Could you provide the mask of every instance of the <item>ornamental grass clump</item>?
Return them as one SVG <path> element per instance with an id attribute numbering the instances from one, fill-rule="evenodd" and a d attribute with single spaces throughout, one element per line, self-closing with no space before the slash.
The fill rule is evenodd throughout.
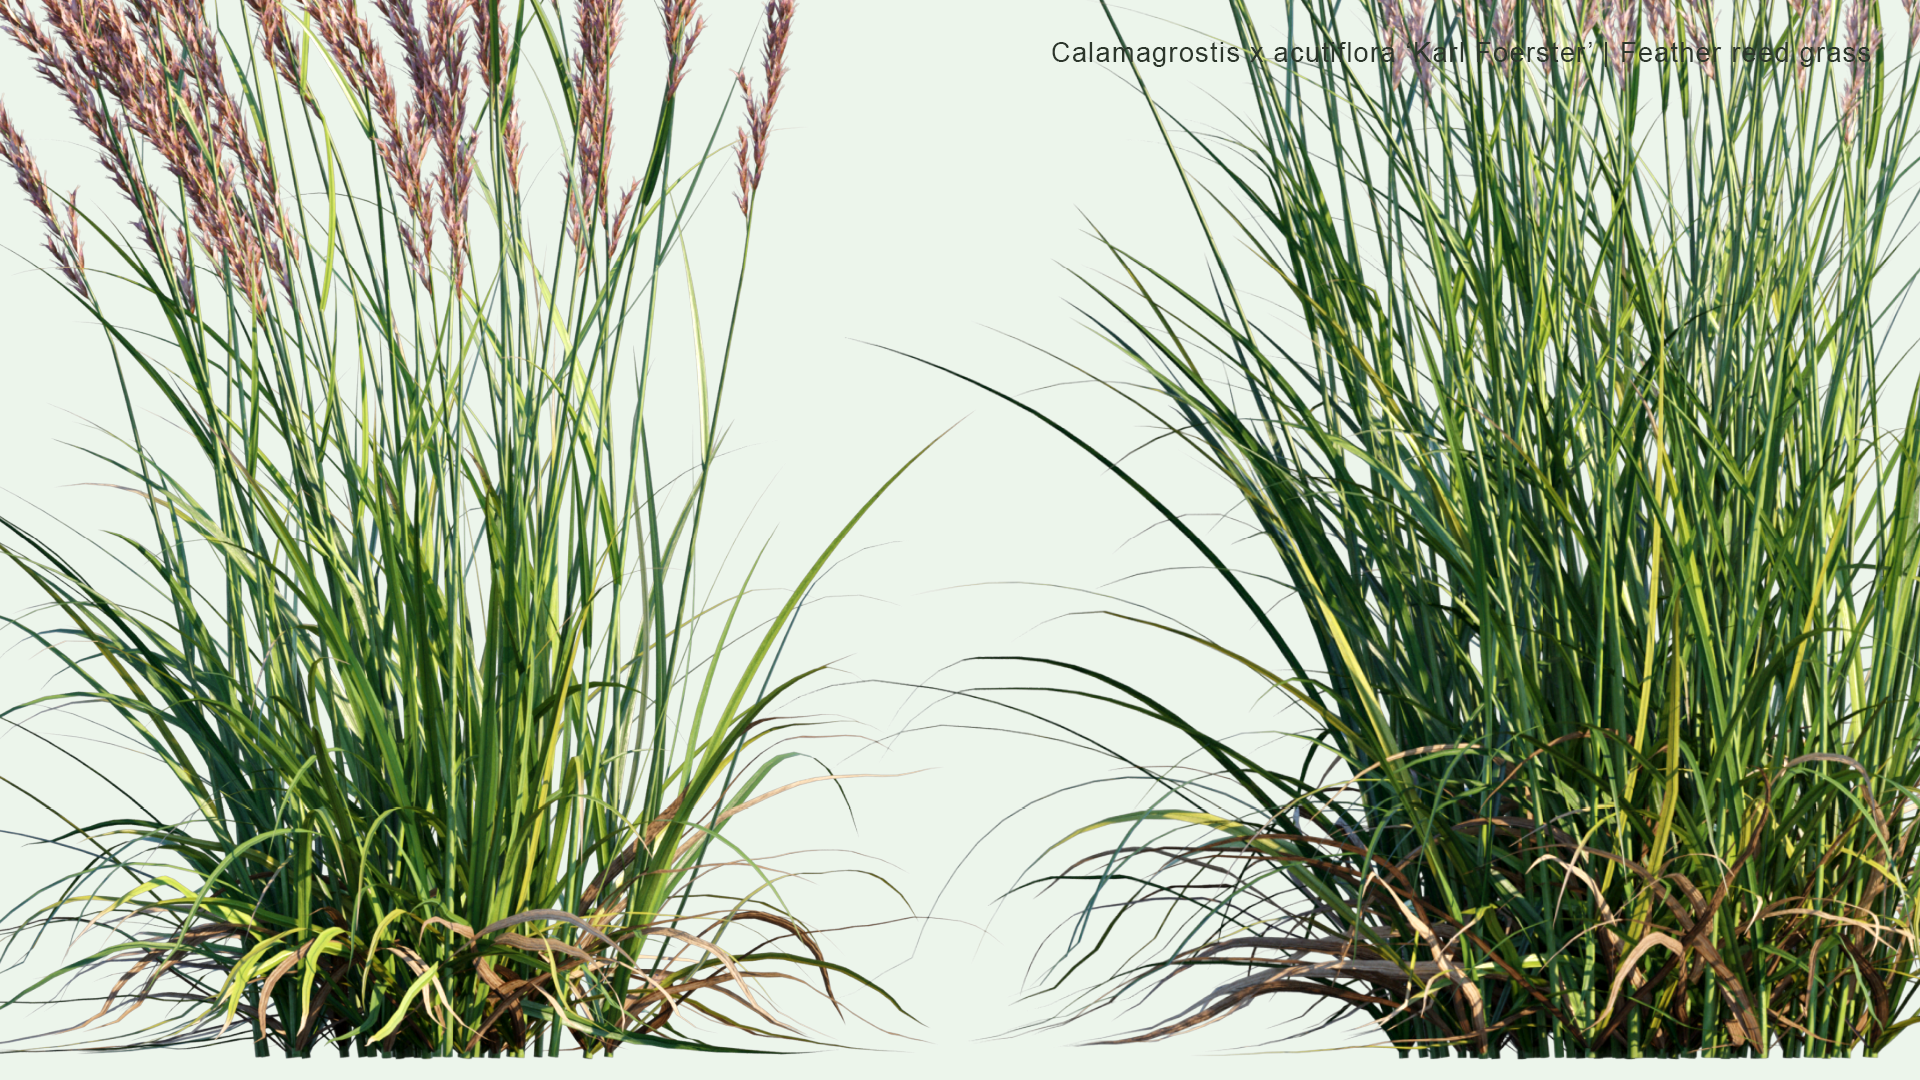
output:
<path id="1" fill-rule="evenodd" d="M 1076 967 L 1127 936 L 1117 924 L 1151 920 L 1161 949 L 1117 974 L 1088 1004 L 1200 981 L 1212 989 L 1134 1039 L 1156 1039 L 1213 1022 L 1271 994 L 1295 995 L 1369 1018 L 1403 1055 L 1826 1056 L 1879 1052 L 1908 1025 L 1920 921 L 1914 785 L 1920 778 L 1920 431 L 1884 353 L 1906 282 L 1886 272 L 1911 180 L 1915 34 L 1888 27 L 1875 0 L 1760 5 L 1476 3 L 1451 8 L 1382 0 L 1362 23 L 1323 0 L 1301 0 L 1259 32 L 1245 2 L 1231 3 L 1253 107 L 1241 135 L 1199 135 L 1146 95 L 1198 217 L 1208 273 L 1196 281 L 1149 267 L 1117 245 L 1096 326 L 1148 381 L 1135 399 L 1227 481 L 1272 567 L 1235 569 L 1162 501 L 1155 504 L 1231 586 L 1260 632 L 1257 650 L 1185 635 L 1237 659 L 1296 704 L 1312 730 L 1253 753 L 1110 676 L 1088 691 L 1186 733 L 1210 763 L 1206 776 L 1161 771 L 1151 808 L 1107 818 L 1127 839 L 1057 878 L 1098 881 L 1067 955 Z M 1436 46 L 1389 62 L 1272 63 L 1277 48 L 1337 48 L 1342 39 Z M 1810 63 L 1748 60 L 1778 43 L 1809 49 Z M 1268 577 L 1290 590 L 1273 615 Z"/>
<path id="2" fill-rule="evenodd" d="M 0 109 L 0 149 L 45 225 L 56 277 L 98 323 L 113 351 L 129 427 L 120 453 L 101 456 L 150 513 L 150 538 L 122 538 L 158 600 L 108 592 L 26 525 L 7 520 L 6 555 L 45 594 L 61 625 L 16 621 L 81 683 L 11 710 L 16 727 L 50 707 L 106 710 L 178 783 L 191 812 L 175 821 L 141 805 L 109 820 L 67 809 L 61 843 L 88 847 L 92 860 L 15 910 L 14 950 L 78 929 L 86 951 L 8 1004 L 101 988 L 75 1039 L 158 1046 L 237 1038 L 302 1057 L 324 1046 L 395 1056 L 608 1053 L 625 1044 L 714 1049 L 696 1029 L 800 1037 L 766 995 L 770 980 L 797 980 L 833 1000 L 861 977 L 827 960 L 819 939 L 779 901 L 778 875 L 721 838 L 730 819 L 808 778 L 768 788 L 796 725 L 770 710 L 801 676 L 775 676 L 775 652 L 843 531 L 790 591 L 717 588 L 700 548 L 741 287 L 716 350 L 700 330 L 686 230 L 694 206 L 735 152 L 749 237 L 794 15 L 792 0 L 766 3 L 762 68 L 742 77 L 750 121 L 730 149 L 724 111 L 687 148 L 676 115 L 704 21 L 691 0 L 663 5 L 664 84 L 633 175 L 616 166 L 614 68 L 628 26 L 616 0 L 377 1 L 369 14 L 342 0 L 116 3 L 111 0 L 0 0 L 0 24 L 67 102 L 126 208 L 104 213 L 47 180 L 14 122 Z M 530 165 L 522 105 L 553 109 L 560 143 Z M 138 416 L 152 402 L 185 436 L 171 459 Z M 660 379 L 690 405 L 662 411 Z"/>

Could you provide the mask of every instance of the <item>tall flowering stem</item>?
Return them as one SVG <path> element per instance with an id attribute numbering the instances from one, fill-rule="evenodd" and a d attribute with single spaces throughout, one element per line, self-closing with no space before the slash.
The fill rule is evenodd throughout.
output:
<path id="1" fill-rule="evenodd" d="M 1880 51 L 1883 36 L 1872 0 L 1852 0 L 1844 26 L 1846 45 L 1854 56 L 1849 62 L 1847 86 L 1841 105 L 1843 142 L 1852 143 L 1856 133 L 1869 69 L 1874 62 L 1873 56 Z"/>
<path id="2" fill-rule="evenodd" d="M 1692 0 L 1692 9 L 1685 12 L 1683 20 L 1689 40 L 1696 52 L 1700 69 L 1704 77 L 1711 79 L 1716 77 L 1716 67 L 1713 60 L 1712 0 Z M 1682 3 L 1686 0 L 1672 0 L 1676 3 Z"/>
<path id="3" fill-rule="evenodd" d="M 392 0 L 382 0 L 377 5 L 400 41 L 415 79 L 415 97 L 403 116 L 386 60 L 375 43 L 371 26 L 348 0 L 303 0 L 310 23 L 346 76 L 348 88 L 359 97 L 368 114 L 378 156 L 407 213 L 395 222 L 413 276 L 424 283 L 430 281 L 433 223 L 432 194 L 425 161 L 429 135 L 430 71 L 410 7 Z"/>
<path id="4" fill-rule="evenodd" d="M 254 17 L 258 28 L 258 50 L 284 84 L 293 89 L 311 104 L 299 73 L 299 46 L 286 18 L 286 13 L 279 0 L 246 0 L 248 9 Z"/>
<path id="5" fill-rule="evenodd" d="M 1509 64 L 1505 51 L 1514 44 L 1516 32 L 1516 0 L 1496 0 L 1494 16 L 1494 41 L 1499 53 L 1502 66 Z M 1598 0 L 1588 0 L 1589 4 Z"/>
<path id="6" fill-rule="evenodd" d="M 1433 75 L 1433 59 L 1427 23 L 1425 0 L 1400 0 L 1399 7 L 1402 24 L 1401 37 L 1408 50 L 1413 64 L 1415 75 L 1423 93 L 1431 92 Z"/>
<path id="7" fill-rule="evenodd" d="M 502 23 L 500 6 L 504 0 L 467 0 L 487 106 L 496 112 L 495 120 L 501 132 L 497 152 L 505 186 L 517 194 L 524 151 L 524 134 L 516 97 L 512 95 L 506 78 L 510 61 L 509 44 L 514 29 Z"/>
<path id="8" fill-rule="evenodd" d="M 1389 56 L 1389 77 L 1392 84 L 1397 86 L 1401 82 L 1406 59 L 1405 27 L 1401 7 L 1403 0 L 1377 0 L 1376 16 L 1381 36 L 1381 44 Z"/>
<path id="9" fill-rule="evenodd" d="M 434 79 L 428 122 L 439 157 L 438 188 L 442 223 L 447 240 L 452 289 L 457 293 L 462 289 L 468 248 L 467 226 L 468 196 L 473 176 L 475 136 L 466 131 L 466 107 L 470 74 L 467 34 L 461 24 L 454 0 L 428 0 L 427 35 L 430 43 L 427 60 Z"/>
<path id="10" fill-rule="evenodd" d="M 1792 0 L 1791 8 L 1796 18 L 1800 19 L 1802 30 L 1795 51 L 1804 52 L 1818 49 L 1825 44 L 1829 33 L 1830 5 L 1844 0 Z M 1795 68 L 1795 77 L 1802 89 L 1807 85 L 1812 65 L 1798 63 Z"/>
<path id="11" fill-rule="evenodd" d="M 1600 0 L 1600 28 L 1605 44 L 1608 61 L 1618 81 L 1624 86 L 1626 78 L 1625 46 L 1637 36 L 1640 8 L 1636 0 Z"/>
<path id="12" fill-rule="evenodd" d="M 576 117 L 576 166 L 568 211 L 575 249 L 584 250 L 589 233 L 607 221 L 609 160 L 612 144 L 611 70 L 620 35 L 623 16 L 619 0 L 579 0 L 576 6 L 578 48 L 574 60 L 573 82 L 577 96 Z"/>
<path id="13" fill-rule="evenodd" d="M 1684 0 L 1646 0 L 1645 6 L 1646 22 L 1650 28 L 1655 39 L 1662 44 L 1675 44 L 1679 39 L 1676 5 Z"/>
<path id="14" fill-rule="evenodd" d="M 745 101 L 748 115 L 747 125 L 739 131 L 736 143 L 736 159 L 739 188 L 737 199 L 743 215 L 751 216 L 752 205 L 764 173 L 772 118 L 786 71 L 785 54 L 791 31 L 795 8 L 794 0 L 769 0 L 765 8 L 765 29 L 763 43 L 762 90 L 757 92 L 745 73 L 737 73 L 736 80 Z"/>

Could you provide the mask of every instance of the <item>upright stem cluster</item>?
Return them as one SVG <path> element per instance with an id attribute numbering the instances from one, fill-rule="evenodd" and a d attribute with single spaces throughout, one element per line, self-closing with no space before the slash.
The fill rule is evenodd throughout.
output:
<path id="1" fill-rule="evenodd" d="M 1108 337 L 1154 379 L 1146 406 L 1232 485 L 1294 594 L 1309 635 L 1282 634 L 1239 575 L 1189 531 L 1267 634 L 1275 659 L 1245 658 L 1313 720 L 1306 772 L 1249 756 L 1113 679 L 1104 694 L 1189 733 L 1223 771 L 1191 784 L 1166 777 L 1162 803 L 1107 824 L 1201 823 L 1213 831 L 1114 910 L 1190 911 L 1163 959 L 1120 980 L 1122 990 L 1181 967 L 1234 968 L 1235 977 L 1149 1039 L 1213 1021 L 1268 993 L 1320 995 L 1371 1015 L 1404 1052 L 1594 1056 L 1876 1053 L 1905 1026 L 1920 927 L 1914 784 L 1919 781 L 1920 439 L 1912 409 L 1883 408 L 1881 346 L 1896 293 L 1883 273 L 1911 161 L 1917 71 L 1886 56 L 1876 4 L 1845 0 L 1846 43 L 1863 51 L 1832 66 L 1741 62 L 1733 49 L 1826 34 L 1823 2 L 1686 11 L 1481 4 L 1430 13 L 1424 32 L 1467 58 L 1418 68 L 1270 63 L 1274 44 L 1315 46 L 1365 32 L 1333 4 L 1299 0 L 1271 42 L 1231 0 L 1253 105 L 1242 138 L 1202 137 L 1154 104 L 1210 251 L 1209 282 L 1189 287 L 1111 245 L 1122 287 L 1103 289 Z M 1721 46 L 1711 62 L 1641 61 L 1612 47 L 1637 22 L 1646 37 L 1690 34 Z M 1520 45 L 1586 45 L 1576 62 L 1481 62 L 1465 28 L 1491 27 Z M 1169 849 L 1131 837 L 1103 858 L 1102 882 L 1126 880 L 1125 864 Z M 1406 44 L 1418 7 L 1381 6 L 1375 31 Z M 1296 324 L 1276 325 L 1251 298 L 1263 283 L 1278 287 Z M 1338 765 L 1333 783 L 1309 781 L 1326 754 Z"/>
<path id="2" fill-rule="evenodd" d="M 750 616 L 747 587 L 715 592 L 695 552 L 719 439 L 718 396 L 701 396 L 693 461 L 662 470 L 647 401 L 655 365 L 677 363 L 708 384 L 705 342 L 669 346 L 655 320 L 716 142 L 679 163 L 673 112 L 702 23 L 691 0 L 661 10 L 668 74 L 645 171 L 614 200 L 612 69 L 623 16 L 613 0 L 482 0 L 373 3 L 399 50 L 411 93 L 403 100 L 368 17 L 346 0 L 248 0 L 245 34 L 223 35 L 200 0 L 135 3 L 7 0 L 0 21 L 66 96 L 137 215 L 138 247 L 85 218 L 164 321 L 157 343 L 90 285 L 78 232 L 3 112 L 0 147 L 48 227 L 61 273 L 114 345 L 132 435 L 116 465 L 151 508 L 151 538 L 127 542 L 160 598 L 158 609 L 96 588 L 78 566 L 14 521 L 3 551 L 68 621 L 62 629 L 15 623 L 64 658 L 84 687 L 17 707 L 73 698 L 108 710 L 177 777 L 197 811 L 183 823 L 139 811 L 69 834 L 98 852 L 85 868 L 49 886 L 11 939 L 31 942 L 59 923 L 111 920 L 117 939 L 41 982 L 95 969 L 122 970 L 95 1020 L 163 1014 L 137 1037 L 153 1044 L 214 1039 L 234 1027 L 301 1057 L 324 1044 L 402 1056 L 613 1051 L 623 1043 L 705 1047 L 683 1027 L 695 1015 L 761 1035 L 792 1031 L 754 984 L 776 975 L 838 972 L 750 858 L 742 896 L 710 880 L 712 844 L 786 758 L 769 707 L 794 681 L 771 678 L 772 653 L 844 531 L 769 617 Z M 542 77 L 565 104 L 566 203 L 543 218 L 522 190 L 520 99 Z M 205 484 L 144 441 L 132 390 L 144 379 L 194 440 Z"/>

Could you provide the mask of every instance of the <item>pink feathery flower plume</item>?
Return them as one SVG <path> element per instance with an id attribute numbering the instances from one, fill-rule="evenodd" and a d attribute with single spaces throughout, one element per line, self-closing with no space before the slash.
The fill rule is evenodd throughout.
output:
<path id="1" fill-rule="evenodd" d="M 706 24 L 704 17 L 697 15 L 697 0 L 664 0 L 661 10 L 665 37 L 669 55 L 669 72 L 666 95 L 669 99 L 675 95 L 686 70 L 688 61 L 698 39 Z"/>
<path id="2" fill-rule="evenodd" d="M 297 91 L 306 105 L 313 106 L 313 100 L 301 82 L 299 74 L 299 47 L 292 34 L 279 0 L 246 0 L 247 7 L 254 15 L 259 28 L 260 48 L 276 75 L 291 88 Z"/>
<path id="3" fill-rule="evenodd" d="M 1390 78 L 1393 85 L 1399 86 L 1407 59 L 1412 58 L 1415 75 L 1424 90 L 1430 90 L 1432 61 L 1426 26 L 1425 0 L 1380 0 L 1379 16 L 1383 34 L 1382 44 L 1391 57 Z"/>
<path id="4" fill-rule="evenodd" d="M 0 103 L 0 158 L 12 166 L 18 184 L 41 217 L 47 230 L 46 247 L 53 256 L 62 273 L 75 290 L 84 296 L 92 295 L 83 275 L 85 264 L 72 197 L 68 197 L 64 219 L 56 212 L 54 200 L 33 155 L 5 109 Z"/>
<path id="5" fill-rule="evenodd" d="M 481 60 L 480 66 L 487 100 L 495 100 L 503 80 L 510 55 L 509 29 L 499 17 L 497 0 L 467 0 L 476 40 L 476 50 Z M 517 191 L 524 148 L 523 131 L 516 99 L 509 101 L 506 112 L 500 122 L 502 126 L 500 151 L 504 159 L 502 163 L 509 187 Z"/>
<path id="6" fill-rule="evenodd" d="M 1577 0 L 1577 15 L 1573 22 L 1573 40 L 1579 43 L 1583 51 L 1602 22 L 1600 0 Z M 1589 74 L 1589 65 L 1581 63 L 1574 69 L 1573 84 L 1574 91 L 1578 93 L 1585 88 Z"/>
<path id="7" fill-rule="evenodd" d="M 401 43 L 410 71 L 416 78 L 414 99 L 403 116 L 384 56 L 375 42 L 370 25 L 347 0 L 301 0 L 311 27 L 337 62 L 352 90 L 365 100 L 381 131 L 374 137 L 377 155 L 409 213 L 396 224 L 410 267 L 421 281 L 429 280 L 433 225 L 432 198 L 424 167 L 430 133 L 428 119 L 432 93 L 421 81 L 430 77 L 425 46 L 413 24 L 410 6 L 378 4 Z"/>
<path id="8" fill-rule="evenodd" d="M 764 95 L 757 94 L 744 73 L 737 73 L 737 81 L 746 100 L 749 125 L 739 131 L 736 153 L 740 190 L 738 200 L 742 213 L 750 216 L 752 204 L 763 176 L 772 116 L 786 71 L 784 56 L 790 35 L 795 6 L 794 0 L 768 0 L 765 10 L 766 24 L 763 55 Z"/>
<path id="9" fill-rule="evenodd" d="M 474 137 L 466 133 L 466 103 L 471 70 L 467 53 L 468 37 L 461 25 L 456 0 L 427 0 L 427 65 L 433 81 L 427 122 L 441 161 L 437 178 L 442 227 L 447 238 L 451 285 L 456 294 L 462 288 L 468 246 L 467 225 L 468 197 L 474 166 Z"/>
<path id="10" fill-rule="evenodd" d="M 103 167 L 137 211 L 135 226 L 144 242 L 183 290 L 190 287 L 191 265 L 174 265 L 174 250 L 161 236 L 163 208 L 138 159 L 142 145 L 156 152 L 184 195 L 198 250 L 212 257 L 214 267 L 241 287 L 256 310 L 263 304 L 262 272 L 282 273 L 286 266 L 280 248 L 287 236 L 279 209 L 276 179 L 264 153 L 243 122 L 241 110 L 226 87 L 217 47 L 203 7 L 195 0 L 161 0 L 125 7 L 99 0 L 44 0 L 45 24 L 23 0 L 0 0 L 0 26 L 34 57 L 37 72 L 58 89 L 99 150 Z M 16 145 L 12 165 L 23 167 Z"/>
<path id="11" fill-rule="evenodd" d="M 569 199 L 569 220 L 575 249 L 583 249 L 592 226 L 607 219 L 608 183 L 612 130 L 610 73 L 621 32 L 622 14 L 619 0 L 580 0 L 575 7 L 580 47 L 574 59 L 574 79 L 578 100 L 577 141 L 577 169 Z"/>
<path id="12" fill-rule="evenodd" d="M 1698 56 L 1698 61 L 1704 76 L 1710 79 L 1715 77 L 1715 69 L 1711 58 L 1712 36 L 1711 26 L 1712 12 L 1712 0 L 1696 0 L 1692 11 L 1688 13 L 1682 8 L 1684 26 L 1689 39 Z"/>
<path id="13" fill-rule="evenodd" d="M 1679 41 L 1675 4 L 1678 0 L 1645 0 L 1645 11 L 1646 21 L 1652 33 L 1661 44 L 1675 44 Z"/>
<path id="14" fill-rule="evenodd" d="M 1578 38 L 1583 42 L 1589 38 L 1596 28 L 1602 24 L 1603 13 L 1600 6 L 1601 0 L 1581 0 L 1581 13 L 1578 32 Z"/>
<path id="15" fill-rule="evenodd" d="M 1543 75 L 1550 75 L 1555 62 L 1550 48 L 1558 45 L 1555 16 L 1559 8 L 1549 6 L 1548 0 L 1533 0 L 1534 20 L 1550 50 L 1541 54 L 1540 59 Z"/>
<path id="16" fill-rule="evenodd" d="M 1400 7 L 1402 23 L 1402 38 L 1406 45 L 1413 61 L 1415 74 L 1424 92 L 1431 92 L 1433 58 L 1431 54 L 1426 20 L 1425 0 L 1402 0 Z"/>
<path id="17" fill-rule="evenodd" d="M 1457 5 L 1458 14 L 1469 42 L 1476 42 L 1481 38 L 1477 5 L 1480 0 L 1458 0 Z"/>
<path id="18" fill-rule="evenodd" d="M 1379 20 L 1382 36 L 1382 45 L 1390 58 L 1390 83 L 1397 87 L 1401 81 L 1405 60 L 1405 52 L 1403 36 L 1403 19 L 1400 8 L 1400 0 L 1378 0 L 1379 10 Z"/>
<path id="19" fill-rule="evenodd" d="M 1803 30 L 1796 51 L 1803 52 L 1808 49 L 1816 49 L 1825 44 L 1828 32 L 1828 0 L 1790 0 L 1790 7 L 1794 16 L 1803 19 Z M 1798 85 L 1804 89 L 1809 74 L 1809 65 L 1801 64 L 1796 66 L 1795 75 Z"/>
<path id="20" fill-rule="evenodd" d="M 433 196 L 425 169 L 428 146 L 435 130 L 440 101 L 436 68 L 425 37 L 414 20 L 411 0 L 374 0 L 374 5 L 398 39 L 413 93 L 400 132 L 394 139 L 393 160 L 390 165 L 414 221 L 411 228 L 404 222 L 399 227 L 420 281 L 431 281 L 431 254 L 434 233 Z M 365 62 L 385 74 L 385 60 L 371 54 Z"/>
<path id="21" fill-rule="evenodd" d="M 1608 59 L 1618 80 L 1624 81 L 1626 74 L 1623 48 L 1625 43 L 1636 37 L 1639 9 L 1634 0 L 1604 0 L 1604 9 L 1600 22 L 1602 33 L 1607 43 Z"/>
<path id="22" fill-rule="evenodd" d="M 132 145 L 122 122 L 98 100 L 95 78 L 85 70 L 82 58 L 62 47 L 26 4 L 0 0 L 0 21 L 9 36 L 34 56 L 36 72 L 58 89 L 71 108 L 73 116 L 89 134 L 100 151 L 98 158 L 117 188 L 138 211 L 133 223 L 145 246 L 164 262 L 169 261 L 168 249 L 152 227 L 160 212 L 158 197 L 143 175 L 129 167 Z"/>
<path id="23" fill-rule="evenodd" d="M 1878 52 L 1881 46 L 1882 32 L 1873 16 L 1869 0 L 1855 0 L 1848 11 L 1844 27 L 1847 47 L 1855 52 L 1850 65 L 1850 83 L 1841 108 L 1843 142 L 1850 143 L 1855 136 L 1861 109 L 1867 71 L 1872 62 L 1871 54 Z"/>

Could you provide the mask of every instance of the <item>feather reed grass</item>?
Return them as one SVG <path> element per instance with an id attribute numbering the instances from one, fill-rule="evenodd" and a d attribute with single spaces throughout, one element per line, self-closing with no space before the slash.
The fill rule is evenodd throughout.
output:
<path id="1" fill-rule="evenodd" d="M 722 838 L 732 818 L 813 777 L 770 786 L 801 723 L 774 715 L 778 700 L 808 674 L 773 674 L 783 636 L 846 531 L 765 611 L 749 577 L 718 589 L 699 557 L 749 240 L 716 357 L 691 291 L 676 303 L 674 271 L 687 261 L 685 230 L 709 171 L 726 153 L 723 112 L 705 136 L 678 138 L 682 86 L 705 22 L 691 0 L 661 8 L 664 80 L 642 173 L 622 187 L 615 171 L 613 73 L 628 28 L 618 0 L 376 0 L 377 24 L 346 0 L 0 0 L 0 24 L 65 99 L 132 214 L 130 233 L 57 194 L 1 109 L 0 148 L 48 231 L 48 251 L 71 295 L 96 319 L 114 352 L 129 431 L 118 453 L 98 455 L 146 506 L 152 534 L 124 538 L 133 568 L 156 588 L 157 605 L 98 589 L 76 561 L 10 519 L 4 550 L 62 624 L 13 623 L 62 659 L 78 686 L 15 707 L 105 708 L 177 780 L 193 811 L 183 821 L 143 807 L 106 822 L 66 814 L 59 841 L 95 853 L 14 912 L 11 949 L 80 927 L 108 942 L 25 991 L 113 979 L 75 1039 L 139 1010 L 152 1021 L 114 1045 L 172 1046 L 241 1037 L 301 1057 L 332 1043 L 344 1055 L 608 1054 L 623 1045 L 722 1049 L 689 1026 L 799 1039 L 767 996 L 774 979 L 839 996 L 863 978 L 827 960 L 819 939 L 778 901 L 780 875 Z M 765 85 L 750 90 L 739 193 L 748 239 L 795 5 L 765 7 Z M 526 178 L 522 102 L 546 94 L 560 118 L 562 205 Z M 669 371 L 698 411 L 669 411 L 692 454 L 662 454 L 655 385 Z M 139 420 L 141 393 L 192 440 L 182 459 L 157 452 Z M 667 334 L 665 319 L 691 305 L 691 338 Z M 110 272 L 83 259 L 82 240 L 106 249 Z M 144 300 L 159 331 L 133 321 Z"/>
<path id="2" fill-rule="evenodd" d="M 1095 882 L 1057 979 L 1125 938 L 1119 924 L 1150 920 L 1160 947 L 1083 1001 L 1084 1009 L 1199 977 L 1213 988 L 1178 1014 L 1129 1038 L 1155 1040 L 1217 1021 L 1271 994 L 1320 999 L 1370 1019 L 1403 1055 L 1712 1056 L 1876 1054 L 1909 1025 L 1920 917 L 1915 805 L 1920 756 L 1914 661 L 1920 640 L 1920 435 L 1886 396 L 1889 321 L 1905 286 L 1886 272 L 1912 168 L 1913 34 L 1896 63 L 1871 0 L 1786 5 L 1379 3 L 1356 15 L 1319 0 L 1294 2 L 1265 41 L 1243 0 L 1229 4 L 1253 106 L 1240 134 L 1200 135 L 1140 88 L 1179 171 L 1208 256 L 1203 283 L 1158 271 L 1119 247 L 1091 316 L 1100 334 L 1149 378 L 1143 393 L 1107 378 L 1227 481 L 1278 569 L 1234 569 L 1168 506 L 1078 435 L 1194 544 L 1260 628 L 1257 652 L 1162 626 L 1239 661 L 1311 717 L 1302 767 L 1243 750 L 1121 679 L 1080 667 L 1084 694 L 1183 732 L 1211 764 L 1202 779 L 1161 771 L 1153 805 L 1088 827 L 1127 830 L 1123 843 L 1050 879 Z M 1275 62 L 1278 48 L 1337 48 L 1341 39 L 1401 46 L 1390 63 Z M 1280 579 L 1307 632 L 1286 633 L 1259 586 Z M 1733 49 L 1810 48 L 1817 62 L 1749 62 Z M 1578 59 L 1541 61 L 1545 45 L 1585 47 Z M 1419 40 L 1468 52 L 1413 54 Z"/>

